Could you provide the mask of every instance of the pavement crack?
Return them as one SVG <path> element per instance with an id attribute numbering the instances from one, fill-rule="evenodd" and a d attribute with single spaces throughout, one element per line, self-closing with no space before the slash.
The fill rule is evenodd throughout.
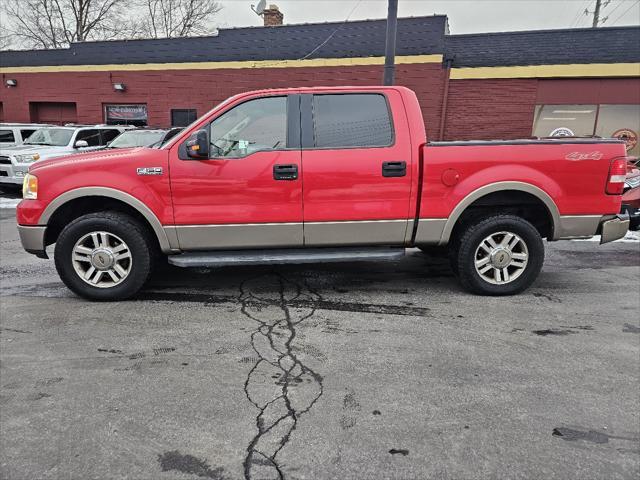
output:
<path id="1" fill-rule="evenodd" d="M 249 279 L 241 283 L 239 300 L 242 314 L 257 324 L 251 335 L 251 344 L 257 360 L 248 373 L 244 383 L 245 396 L 258 411 L 255 419 L 256 433 L 247 446 L 243 467 L 245 480 L 270 479 L 284 480 L 285 473 L 278 458 L 279 453 L 289 443 L 301 417 L 311 409 L 323 393 L 322 377 L 297 357 L 293 344 L 297 334 L 296 326 L 313 316 L 316 310 L 315 303 L 321 300 L 321 296 L 306 285 L 291 281 L 277 272 Z"/>

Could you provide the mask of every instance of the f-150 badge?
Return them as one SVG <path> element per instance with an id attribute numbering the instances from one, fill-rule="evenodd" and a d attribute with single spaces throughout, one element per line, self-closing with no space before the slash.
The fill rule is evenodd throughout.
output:
<path id="1" fill-rule="evenodd" d="M 140 167 L 142 168 L 137 168 L 137 175 L 162 175 L 163 173 L 163 168 L 161 167 Z"/>

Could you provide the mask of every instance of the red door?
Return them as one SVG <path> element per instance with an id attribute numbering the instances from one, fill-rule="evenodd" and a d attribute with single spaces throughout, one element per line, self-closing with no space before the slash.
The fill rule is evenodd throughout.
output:
<path id="1" fill-rule="evenodd" d="M 209 160 L 193 160 L 179 159 L 178 144 L 171 151 L 171 182 L 176 228 L 181 248 L 187 250 L 193 249 L 271 247 L 286 247 L 303 246 L 302 213 L 302 179 L 298 178 L 301 162 L 299 126 L 299 95 L 262 97 L 233 103 L 207 126 L 211 151 Z"/>
<path id="2" fill-rule="evenodd" d="M 369 91 L 360 93 L 336 93 L 307 96 L 303 99 L 303 120 L 303 128 L 304 236 L 306 245 L 391 244 L 399 245 L 404 243 L 409 223 L 412 167 L 412 149 L 401 96 L 398 92 L 373 93 Z M 313 136 L 306 132 L 313 127 Z"/>

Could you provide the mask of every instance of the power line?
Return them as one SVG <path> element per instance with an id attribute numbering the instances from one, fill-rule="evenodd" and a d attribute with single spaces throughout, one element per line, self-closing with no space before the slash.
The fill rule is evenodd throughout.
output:
<path id="1" fill-rule="evenodd" d="M 335 34 L 344 27 L 344 25 L 348 22 L 355 11 L 360 4 L 362 0 L 358 0 L 342 24 L 339 25 L 324 41 L 307 54 L 298 60 L 304 60 L 308 58 L 321 48 L 328 43 Z"/>
<path id="2" fill-rule="evenodd" d="M 624 0 L 619 0 L 619 2 L 617 6 L 608 14 L 607 18 L 610 18 L 613 13 L 621 6 L 624 5 Z"/>
<path id="3" fill-rule="evenodd" d="M 582 4 L 577 13 L 573 19 L 570 25 L 571 28 L 578 25 L 583 14 L 584 16 L 588 10 L 588 6 L 592 1 L 593 0 L 588 0 Z"/>
<path id="4" fill-rule="evenodd" d="M 630 7 L 626 10 L 611 23 L 611 25 L 614 25 L 619 20 L 627 14 L 625 13 L 627 13 L 639 3 L 640 3 L 640 0 L 636 0 L 636 1 L 632 3 Z"/>

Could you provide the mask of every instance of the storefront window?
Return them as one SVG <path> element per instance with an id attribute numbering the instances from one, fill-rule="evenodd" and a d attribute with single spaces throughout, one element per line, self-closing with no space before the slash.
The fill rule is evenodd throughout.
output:
<path id="1" fill-rule="evenodd" d="M 626 142 L 628 154 L 632 156 L 640 156 L 640 147 L 638 144 L 638 138 L 640 131 L 640 105 L 601 105 L 600 107 L 596 131 L 596 135 L 607 138 L 612 137 L 620 138 Z"/>
<path id="2" fill-rule="evenodd" d="M 539 137 L 548 137 L 571 136 L 580 137 L 593 136 L 596 118 L 597 105 L 539 105 L 536 108 L 533 130 L 533 135 Z"/>
<path id="3" fill-rule="evenodd" d="M 105 105 L 105 123 L 111 125 L 124 125 L 147 126 L 147 104 L 129 104 L 125 105 L 121 104 L 112 104 L 110 105 Z"/>
<path id="4" fill-rule="evenodd" d="M 605 104 L 601 105 L 536 105 L 533 129 L 533 136 L 540 137 L 573 136 L 577 137 L 592 136 L 607 138 L 619 138 L 626 142 L 628 154 L 632 156 L 640 156 L 640 146 L 638 138 L 640 134 L 640 105 L 622 105 Z"/>

